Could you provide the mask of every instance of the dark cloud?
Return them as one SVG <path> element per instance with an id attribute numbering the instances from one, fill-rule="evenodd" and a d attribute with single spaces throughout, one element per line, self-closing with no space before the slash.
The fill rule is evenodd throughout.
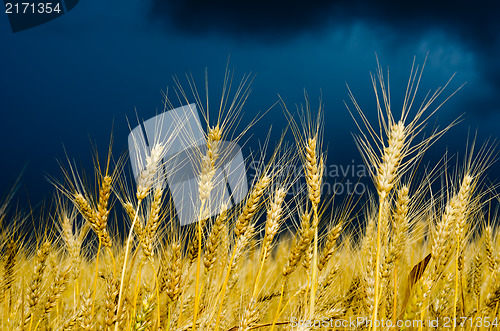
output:
<path id="1" fill-rule="evenodd" d="M 288 36 L 305 29 L 320 28 L 327 22 L 335 18 L 335 14 L 329 1 L 317 1 L 312 4 L 301 2 L 291 6 L 280 1 L 265 1 L 261 0 L 253 1 L 214 1 L 210 2 L 198 1 L 187 1 L 177 0 L 171 1 L 153 0 L 152 16 L 164 19 L 166 23 L 182 31 L 192 34 L 203 34 L 212 31 L 235 37 L 243 35 L 263 39 Z"/>
<path id="2" fill-rule="evenodd" d="M 276 1 L 262 0 L 245 1 L 223 0 L 214 1 L 194 0 L 152 0 L 151 13 L 152 17 L 165 23 L 168 27 L 187 34 L 200 35 L 211 33 L 237 39 L 245 38 L 257 42 L 274 44 L 286 41 L 302 33 L 319 33 L 359 22 L 365 23 L 371 30 L 379 31 L 380 41 L 388 43 L 385 46 L 395 50 L 404 46 L 405 42 L 440 31 L 444 32 L 450 40 L 457 42 L 474 55 L 476 68 L 481 78 L 481 84 L 487 85 L 490 94 L 482 93 L 481 100 L 470 100 L 471 104 L 483 103 L 476 113 L 483 114 L 499 111 L 497 93 L 492 92 L 500 90 L 500 66 L 497 61 L 500 54 L 500 21 L 497 16 L 500 11 L 500 3 L 464 0 L 446 1 L 424 0 L 417 1 L 385 0 L 380 1 L 364 0 L 343 0 L 337 1 L 325 0 L 294 2 L 280 0 Z"/>
<path id="3" fill-rule="evenodd" d="M 151 11 L 152 16 L 163 19 L 166 23 L 182 31 L 194 34 L 201 34 L 212 31 L 232 36 L 244 35 L 260 39 L 277 38 L 292 36 L 303 31 L 323 28 L 338 24 L 348 23 L 358 20 L 362 20 L 391 27 L 399 27 L 416 32 L 432 28 L 442 28 L 454 33 L 460 38 L 472 43 L 485 47 L 498 42 L 500 33 L 497 13 L 499 12 L 500 4 L 492 4 L 484 5 L 466 0 L 446 1 L 423 0 L 416 2 L 396 1 L 347 0 L 337 1 L 321 0 L 300 2 L 259 0 L 249 1 L 220 0 L 216 1 L 190 0 L 153 0 Z"/>

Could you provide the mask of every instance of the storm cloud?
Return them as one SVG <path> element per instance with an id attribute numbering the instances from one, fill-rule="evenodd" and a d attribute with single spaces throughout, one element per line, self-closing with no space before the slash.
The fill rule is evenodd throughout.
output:
<path id="1" fill-rule="evenodd" d="M 151 15 L 158 18 L 163 18 L 165 22 L 182 31 L 195 34 L 201 34 L 213 31 L 235 37 L 244 35 L 259 39 L 275 38 L 279 40 L 285 37 L 295 35 L 303 31 L 322 29 L 361 20 L 378 25 L 402 29 L 416 33 L 433 28 L 443 29 L 461 39 L 478 47 L 488 49 L 499 43 L 500 25 L 498 20 L 499 4 L 482 5 L 469 1 L 438 1 L 424 0 L 416 2 L 359 0 L 335 1 L 322 0 L 305 2 L 275 1 L 258 0 L 252 1 L 237 1 L 225 0 L 213 1 L 191 0 L 153 0 Z M 392 30 L 396 33 L 402 30 Z"/>
<path id="2" fill-rule="evenodd" d="M 500 10 L 500 3 L 491 2 L 487 4 L 463 0 L 455 1 L 440 1 L 424 0 L 411 2 L 405 1 L 390 1 L 350 0 L 332 1 L 324 0 L 301 2 L 256 0 L 252 1 L 239 1 L 225 0 L 213 1 L 191 0 L 152 0 L 150 11 L 151 17 L 162 22 L 166 27 L 188 35 L 203 36 L 207 34 L 214 34 L 228 38 L 244 39 L 263 44 L 276 44 L 285 43 L 303 33 L 319 34 L 329 30 L 340 29 L 351 24 L 362 23 L 374 30 L 379 30 L 382 39 L 393 40 L 390 47 L 397 47 L 408 40 L 439 32 L 446 34 L 447 38 L 459 44 L 476 58 L 475 65 L 483 86 L 483 93 L 470 103 L 478 108 L 477 114 L 487 114 L 500 109 L 496 104 L 496 91 L 500 89 L 500 64 L 498 60 L 500 52 L 500 21 L 497 14 Z"/>

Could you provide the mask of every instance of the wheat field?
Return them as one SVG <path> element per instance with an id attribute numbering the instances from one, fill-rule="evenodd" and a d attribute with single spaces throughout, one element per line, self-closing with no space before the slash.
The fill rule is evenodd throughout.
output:
<path id="1" fill-rule="evenodd" d="M 178 80 L 176 97 L 185 104 L 194 99 L 206 118 L 206 152 L 199 155 L 198 197 L 200 202 L 196 222 L 188 226 L 179 226 L 173 204 L 158 174 L 167 145 L 158 142 L 142 162 L 144 168 L 136 182 L 127 175 L 127 156 L 113 161 L 111 150 L 104 160 L 95 155 L 95 167 L 90 180 L 70 162 L 62 163 L 62 180 L 52 179 L 56 188 L 54 208 L 46 212 L 45 226 L 36 229 L 34 239 L 27 240 L 26 217 L 10 207 L 13 192 L 0 207 L 0 325 L 2 330 L 430 330 L 499 330 L 500 276 L 500 233 L 495 225 L 495 213 L 491 210 L 498 197 L 492 184 L 486 185 L 485 172 L 495 158 L 494 144 L 470 145 L 464 158 L 454 167 L 442 164 L 426 169 L 418 166 L 426 150 L 438 139 L 446 139 L 446 132 L 453 124 L 429 132 L 425 125 L 453 93 L 446 92 L 447 84 L 419 101 L 417 91 L 423 69 L 415 65 L 410 72 L 404 105 L 393 113 L 383 70 L 379 67 L 371 77 L 376 95 L 377 122 L 370 122 L 349 89 L 350 102 L 347 106 L 360 131 L 354 137 L 373 180 L 373 189 L 362 204 L 350 196 L 341 203 L 321 193 L 327 161 L 323 145 L 323 108 L 313 111 L 308 100 L 293 113 L 281 104 L 295 141 L 287 143 L 283 137 L 270 152 L 273 142 L 266 141 L 262 156 L 251 156 L 262 162 L 243 202 L 215 217 L 207 217 L 215 178 L 215 166 L 223 139 L 241 140 L 253 124 L 238 132 L 232 132 L 250 90 L 251 77 L 245 76 L 240 84 L 232 91 L 232 74 L 227 71 L 218 115 L 213 119 L 193 84 L 186 92 Z M 289 194 L 290 187 L 298 180 L 282 169 L 295 162 L 302 170 L 306 189 L 300 194 Z M 434 189 L 437 177 L 442 179 L 438 192 Z M 166 97 L 166 109 L 174 107 Z"/>

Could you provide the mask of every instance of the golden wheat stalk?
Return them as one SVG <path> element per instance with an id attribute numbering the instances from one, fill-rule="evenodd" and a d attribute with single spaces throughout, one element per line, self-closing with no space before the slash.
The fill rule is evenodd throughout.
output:
<path id="1" fill-rule="evenodd" d="M 379 204 L 378 221 L 376 241 L 376 253 L 374 271 L 375 275 L 374 294 L 374 305 L 372 319 L 373 330 L 375 331 L 378 317 L 378 309 L 381 289 L 380 282 L 380 266 L 382 250 L 381 240 L 383 217 L 386 216 L 384 212 L 386 207 L 386 200 L 393 187 L 398 174 L 398 169 L 404 155 L 403 149 L 405 145 L 405 136 L 406 138 L 405 126 L 401 120 L 397 123 L 392 125 L 388 137 L 388 145 L 384 148 L 384 152 L 382 156 L 382 161 L 377 169 L 376 184 L 379 197 Z"/>
<path id="2" fill-rule="evenodd" d="M 160 212 L 162 204 L 163 189 L 160 185 L 154 189 L 152 201 L 150 208 L 150 212 L 149 217 L 144 230 L 140 239 L 145 257 L 153 262 L 154 253 L 153 249 L 153 245 L 156 239 L 156 234 L 158 227 L 160 223 Z M 137 224 L 141 224 L 138 221 Z"/>
<path id="3" fill-rule="evenodd" d="M 305 148 L 305 167 L 306 181 L 308 189 L 309 199 L 312 203 L 313 213 L 312 228 L 314 229 L 313 252 L 312 262 L 310 267 L 312 272 L 311 279 L 309 314 L 309 318 L 313 318 L 314 314 L 317 285 L 318 261 L 318 222 L 319 224 L 318 207 L 320 202 L 322 178 L 323 174 L 323 158 L 319 155 L 317 155 L 317 137 L 309 137 Z"/>
<path id="4" fill-rule="evenodd" d="M 157 143 L 153 147 L 149 156 L 146 157 L 146 163 L 145 167 L 139 176 L 136 194 L 138 201 L 136 213 L 132 222 L 127 239 L 121 275 L 120 287 L 117 305 L 117 314 L 120 314 L 122 302 L 124 281 L 125 279 L 125 274 L 127 267 L 127 261 L 131 243 L 132 241 L 132 236 L 135 226 L 142 201 L 144 200 L 154 184 L 155 177 L 157 173 L 159 165 L 165 151 L 165 145 L 161 143 Z M 115 323 L 115 331 L 118 331 L 118 323 Z"/>
<path id="5" fill-rule="evenodd" d="M 217 256 L 216 252 L 220 242 L 221 238 L 220 238 L 227 219 L 227 206 L 222 204 L 221 208 L 222 212 L 218 215 L 210 233 L 207 242 L 205 250 L 204 259 L 204 263 L 205 269 L 207 273 L 211 270 L 214 265 L 216 261 Z"/>
<path id="6" fill-rule="evenodd" d="M 32 277 L 28 289 L 28 314 L 25 320 L 24 325 L 25 329 L 29 320 L 29 326 L 28 330 L 31 330 L 32 325 L 33 321 L 33 315 L 36 307 L 41 297 L 42 293 L 41 289 L 43 278 L 44 272 L 46 268 L 46 264 L 51 248 L 51 241 L 46 239 L 37 251 L 35 264 Z"/>
<path id="7" fill-rule="evenodd" d="M 339 223 L 329 229 L 326 240 L 323 247 L 321 255 L 318 262 L 318 269 L 320 273 L 324 269 L 334 252 L 336 242 L 340 235 L 343 228 L 343 224 Z"/>
<path id="8" fill-rule="evenodd" d="M 256 183 L 253 187 L 251 192 L 245 203 L 243 208 L 236 221 L 234 232 L 237 239 L 243 235 L 246 231 L 249 223 L 251 219 L 254 215 L 258 207 L 265 190 L 270 183 L 271 179 L 267 174 L 263 174 Z"/>
<path id="9" fill-rule="evenodd" d="M 202 285 L 200 285 L 201 269 L 201 263 L 202 241 L 204 221 L 208 216 L 211 207 L 210 204 L 209 197 L 213 187 L 213 177 L 215 173 L 215 161 L 218 156 L 218 150 L 222 133 L 222 132 L 218 125 L 208 130 L 207 143 L 207 150 L 206 155 L 202 157 L 202 164 L 199 182 L 198 185 L 199 191 L 200 207 L 196 234 L 197 238 L 196 257 L 197 262 L 196 267 L 195 296 L 193 319 L 193 330 L 196 330 L 199 304 L 203 289 Z"/>
<path id="10" fill-rule="evenodd" d="M 287 261 L 282 271 L 285 280 L 294 272 L 298 265 L 302 257 L 306 250 L 310 245 L 314 236 L 314 230 L 310 224 L 310 214 L 306 213 L 302 213 L 301 218 L 301 227 L 297 234 L 295 239 Z"/>

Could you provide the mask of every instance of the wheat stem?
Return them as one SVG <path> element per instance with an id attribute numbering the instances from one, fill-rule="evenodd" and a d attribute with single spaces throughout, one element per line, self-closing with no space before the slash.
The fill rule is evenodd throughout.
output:
<path id="1" fill-rule="evenodd" d="M 138 215 L 142 201 L 143 200 L 139 200 L 138 202 L 136 214 L 131 225 L 127 239 L 127 243 L 126 243 L 124 259 L 123 263 L 120 283 L 120 287 L 117 306 L 117 319 L 120 312 L 122 301 L 123 291 L 125 276 L 126 269 L 128 257 L 130 246 L 132 239 L 133 230 L 138 217 Z M 115 331 L 118 331 L 118 326 L 119 322 L 115 323 Z"/>
<path id="2" fill-rule="evenodd" d="M 97 238 L 99 239 L 98 249 L 96 257 L 96 262 L 95 275 L 93 285 L 92 304 L 91 312 L 91 316 L 94 316 L 95 300 L 96 295 L 97 291 L 98 268 L 99 264 L 99 259 L 100 251 L 102 243 L 101 241 L 101 237 Z"/>

